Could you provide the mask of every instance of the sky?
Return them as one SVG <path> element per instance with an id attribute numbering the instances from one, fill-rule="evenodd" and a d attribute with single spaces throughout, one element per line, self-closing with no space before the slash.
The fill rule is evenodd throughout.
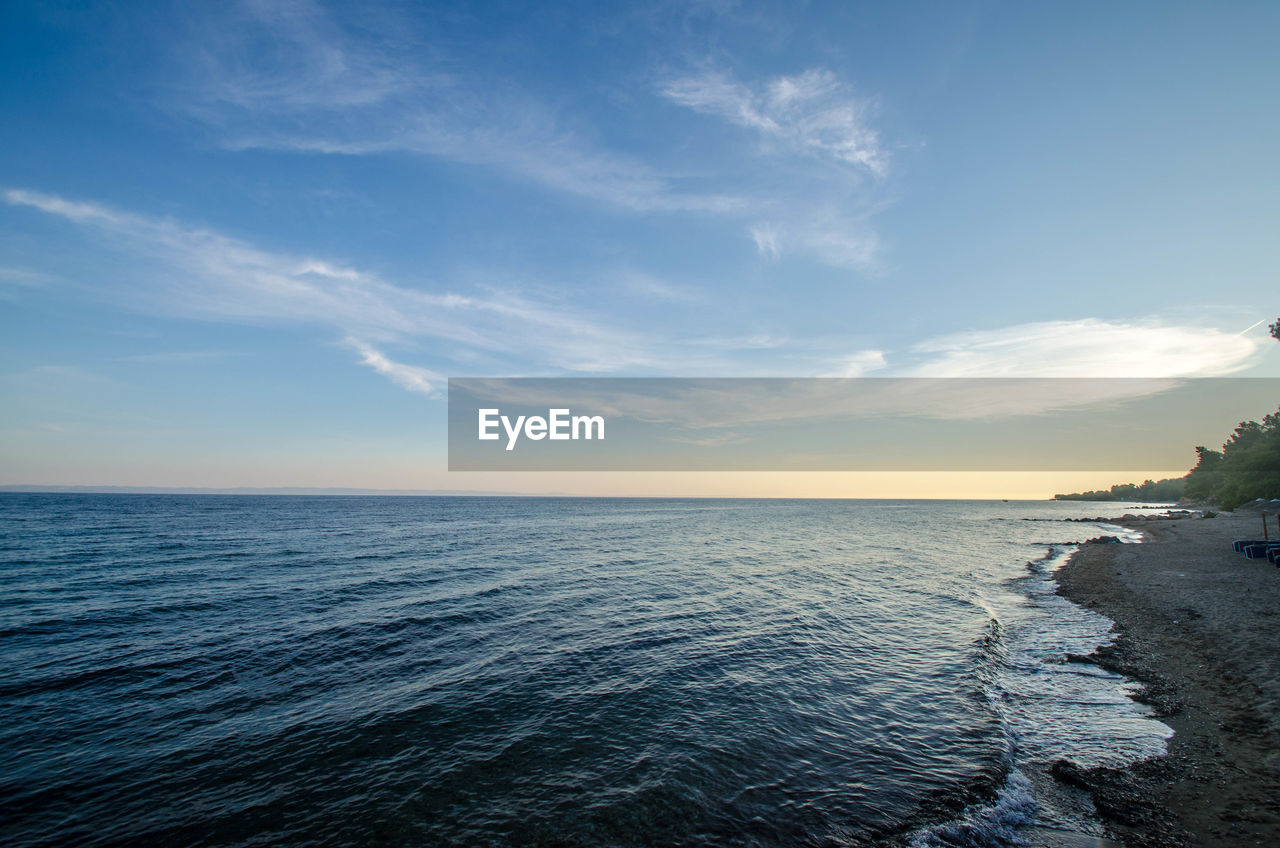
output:
<path id="1" fill-rule="evenodd" d="M 1280 7 L 1273 3 L 377 3 L 57 3 L 14 0 L 0 5 L 0 485 L 321 486 L 582 493 L 1032 497 L 1120 482 L 1105 475 L 720 475 L 447 473 L 445 385 L 447 377 L 1280 376 L 1280 348 L 1266 332 L 1277 316 L 1280 150 Z M 1130 479 L 1187 469 L 1123 469 Z"/>

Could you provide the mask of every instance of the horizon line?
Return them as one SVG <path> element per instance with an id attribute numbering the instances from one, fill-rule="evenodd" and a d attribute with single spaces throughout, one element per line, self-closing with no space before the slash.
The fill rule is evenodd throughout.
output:
<path id="1" fill-rule="evenodd" d="M 1054 496 L 1035 498 L 965 497 L 907 497 L 759 495 L 680 495 L 575 494 L 564 492 L 524 492 L 505 490 L 428 489 L 389 489 L 346 487 L 302 487 L 298 486 L 262 487 L 195 487 L 163 486 L 0 484 L 0 494 L 99 494 L 249 496 L 322 496 L 433 497 L 606 499 L 751 500 L 854 500 L 877 501 L 955 501 L 1042 502 L 1059 500 Z M 1097 501 L 1097 503 L 1119 503 L 1123 501 Z"/>

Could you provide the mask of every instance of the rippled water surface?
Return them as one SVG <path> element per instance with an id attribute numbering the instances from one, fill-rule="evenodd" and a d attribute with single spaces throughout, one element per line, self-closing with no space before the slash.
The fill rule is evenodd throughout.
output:
<path id="1" fill-rule="evenodd" d="M 7 845 L 854 845 L 913 841 L 1001 843 L 1023 821 L 1052 819 L 1017 780 L 1026 763 L 1069 754 L 1081 761 L 1120 761 L 1157 752 L 1162 730 L 1127 699 L 1122 680 L 1061 658 L 1097 645 L 1108 623 L 1053 596 L 1047 574 L 1070 542 L 1099 532 L 1089 525 L 1019 519 L 1066 517 L 1097 506 L 1049 503 L 184 496 L 0 494 L 0 841 Z"/>

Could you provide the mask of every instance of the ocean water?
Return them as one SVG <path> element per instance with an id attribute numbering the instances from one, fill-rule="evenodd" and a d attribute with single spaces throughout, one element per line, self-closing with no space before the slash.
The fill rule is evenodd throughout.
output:
<path id="1" fill-rule="evenodd" d="M 1132 684 L 1088 664 L 1066 661 L 1105 642 L 1109 622 L 1054 595 L 1052 573 L 1079 540 L 1116 529 L 1057 521 L 1107 508 L 1080 503 L 4 494 L 0 510 L 0 845 L 696 846 L 1015 845 L 1034 827 L 1097 833 L 1097 824 L 1044 789 L 1035 775 L 1060 756 L 1085 765 L 1120 764 L 1160 753 L 1169 731 L 1128 698 Z"/>

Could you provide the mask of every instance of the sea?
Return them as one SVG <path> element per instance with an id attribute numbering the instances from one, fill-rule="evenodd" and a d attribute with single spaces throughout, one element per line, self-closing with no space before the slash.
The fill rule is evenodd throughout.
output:
<path id="1" fill-rule="evenodd" d="M 1106 533 L 1136 543 L 1139 535 L 1103 523 L 1066 521 L 1135 507 L 1069 502 L 166 495 L 13 493 L 0 495 L 0 839 L 4 846 L 1002 846 L 1101 835 L 1089 805 L 1044 777 L 1053 761 L 1119 766 L 1162 754 L 1171 731 L 1131 697 L 1137 684 L 1077 658 L 1110 641 L 1111 622 L 1054 594 L 1053 574 L 1080 541 Z"/>

